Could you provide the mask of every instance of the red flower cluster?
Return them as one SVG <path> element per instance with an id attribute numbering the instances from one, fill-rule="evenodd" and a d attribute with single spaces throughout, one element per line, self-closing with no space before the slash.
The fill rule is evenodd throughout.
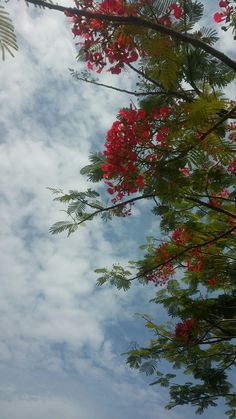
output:
<path id="1" fill-rule="evenodd" d="M 128 64 L 137 60 L 139 56 L 134 40 L 132 36 L 122 34 L 122 32 L 116 34 L 116 36 L 112 36 L 112 31 L 114 31 L 114 26 L 112 29 L 110 22 L 106 21 L 102 21 L 96 18 L 93 19 L 76 15 L 65 9 L 65 14 L 72 18 L 73 26 L 72 31 L 75 36 L 79 36 L 84 40 L 78 43 L 84 48 L 85 59 L 89 70 L 96 69 L 99 74 L 107 64 L 111 64 L 108 70 L 109 71 L 114 74 L 119 74 L 123 68 L 124 64 Z M 125 16 L 136 15 L 136 9 L 134 4 L 128 4 L 123 0 L 105 0 L 100 3 L 87 0 L 85 3 L 77 1 L 75 2 L 78 9 L 82 9 L 93 12 L 105 14 L 112 14 L 120 16 Z"/>
<path id="2" fill-rule="evenodd" d="M 233 10 L 233 8 L 230 4 L 229 1 L 225 0 L 220 0 L 219 5 L 219 6 L 224 10 L 220 12 L 216 12 L 213 17 L 216 23 L 220 23 L 228 19 L 229 21 L 230 17 L 230 16 Z"/>
<path id="3" fill-rule="evenodd" d="M 129 64 L 138 60 L 139 56 L 145 54 L 142 49 L 138 50 L 133 36 L 125 34 L 119 28 L 114 35 L 114 26 L 111 22 L 105 21 L 95 18 L 91 18 L 77 15 L 65 8 L 64 14 L 72 19 L 73 26 L 72 31 L 74 35 L 82 38 L 82 41 L 78 43 L 83 47 L 88 69 L 91 70 L 95 69 L 99 74 L 107 64 L 112 64 L 107 70 L 113 74 L 119 74 L 123 69 L 125 64 Z M 81 10 L 97 13 L 121 16 L 136 16 L 138 13 L 138 7 L 144 5 L 140 1 L 129 3 L 124 0 L 105 0 L 99 3 L 93 0 L 75 0 L 76 7 Z M 181 8 L 177 3 L 172 3 L 164 16 L 160 18 L 159 22 L 170 27 L 171 21 L 170 17 L 173 13 L 174 19 L 180 19 L 183 13 Z"/>
<path id="4" fill-rule="evenodd" d="M 101 166 L 104 173 L 105 182 L 109 188 L 107 190 L 110 195 L 116 194 L 112 201 L 114 203 L 123 198 L 125 194 L 135 193 L 139 190 L 145 189 L 145 174 L 140 169 L 140 160 L 142 163 L 142 167 L 144 167 L 145 162 L 149 164 L 158 157 L 149 152 L 153 145 L 153 138 L 154 124 L 156 120 L 162 121 L 168 116 L 168 108 L 164 107 L 157 110 L 156 108 L 151 114 L 147 114 L 145 110 L 141 109 L 133 109 L 132 106 L 128 109 L 121 109 L 119 113 L 118 118 L 113 124 L 107 135 L 104 154 L 106 157 L 106 163 Z M 111 182 L 110 179 L 115 179 L 116 183 Z"/>
<path id="5" fill-rule="evenodd" d="M 188 271 L 191 272 L 201 272 L 203 267 L 203 256 L 201 251 L 201 247 L 199 246 L 198 248 L 192 249 L 188 252 L 191 255 L 188 257 L 186 257 L 186 266 Z"/>
<path id="6" fill-rule="evenodd" d="M 173 231 L 172 236 L 172 240 L 179 246 L 186 244 L 191 236 L 192 235 L 187 232 L 187 228 L 184 226 L 180 228 Z"/>
<path id="7" fill-rule="evenodd" d="M 229 198 L 230 194 L 229 190 L 226 188 L 224 188 L 221 192 L 213 193 L 212 194 L 209 200 L 209 204 L 210 204 L 216 208 L 221 207 L 222 203 L 222 199 L 220 198 Z M 228 171 L 230 171 L 229 169 L 229 165 L 228 167 Z M 235 158 L 235 162 L 236 164 L 236 160 Z M 235 168 L 236 170 L 236 165 Z"/>
<path id="8" fill-rule="evenodd" d="M 149 281 L 154 283 L 156 287 L 157 286 L 159 285 L 161 286 L 165 284 L 170 279 L 171 279 L 175 272 L 173 265 L 170 263 L 166 263 L 165 265 L 150 272 L 146 274 L 146 279 Z"/>
<path id="9" fill-rule="evenodd" d="M 219 0 L 219 5 L 222 9 L 222 11 L 218 12 L 217 12 L 213 15 L 213 19 L 214 19 L 216 23 L 224 23 L 224 26 L 220 27 L 225 31 L 226 31 L 231 27 L 233 28 L 234 38 L 235 40 L 236 38 L 236 34 L 235 36 L 236 30 L 236 22 L 235 18 L 236 14 L 236 7 L 232 6 L 233 1 L 227 0 Z"/>
<path id="10" fill-rule="evenodd" d="M 190 169 L 189 168 L 185 166 L 185 167 L 179 169 L 180 171 L 181 172 L 182 172 L 185 177 L 189 177 L 191 174 Z"/>
<path id="11" fill-rule="evenodd" d="M 170 27 L 172 22 L 172 17 L 173 15 L 175 19 L 179 19 L 181 18 L 183 14 L 183 10 L 180 6 L 179 4 L 173 2 L 169 7 L 169 8 L 165 14 L 159 19 L 159 23 L 160 23 L 168 27 Z"/>
<path id="12" fill-rule="evenodd" d="M 193 319 L 187 319 L 182 322 L 176 324 L 175 329 L 175 337 L 176 337 L 180 340 L 183 345 L 187 344 L 191 341 L 194 341 L 196 337 L 198 328 L 198 323 L 196 319 L 192 318 Z"/>
<path id="13" fill-rule="evenodd" d="M 233 175 L 236 175 L 236 158 L 228 165 L 227 170 L 229 172 Z"/>
<path id="14" fill-rule="evenodd" d="M 169 8 L 173 13 L 173 14 L 176 19 L 180 19 L 182 17 L 183 13 L 183 11 L 181 7 L 179 7 L 181 6 L 175 3 L 172 3 Z"/>
<path id="15" fill-rule="evenodd" d="M 168 249 L 169 245 L 169 243 L 162 243 L 156 250 L 156 256 L 157 264 L 163 265 L 159 267 L 146 274 L 146 279 L 149 281 L 153 282 L 156 286 L 160 285 L 161 286 L 165 284 L 170 279 L 175 275 L 175 270 L 173 264 L 169 262 L 171 255 Z"/>
<path id="16" fill-rule="evenodd" d="M 208 286 L 212 287 L 217 286 L 219 282 L 217 278 L 213 277 L 214 278 L 210 278 L 207 283 L 208 283 Z"/>

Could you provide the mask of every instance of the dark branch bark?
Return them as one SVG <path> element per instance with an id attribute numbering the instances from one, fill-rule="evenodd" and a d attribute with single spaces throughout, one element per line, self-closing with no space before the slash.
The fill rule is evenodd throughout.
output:
<path id="1" fill-rule="evenodd" d="M 48 3 L 42 0 L 27 0 L 28 3 L 63 12 L 66 10 L 76 15 L 91 18 L 95 18 L 106 21 L 115 22 L 122 25 L 129 25 L 140 26 L 155 30 L 160 33 L 171 36 L 172 38 L 185 43 L 190 44 L 206 52 L 212 56 L 216 58 L 235 71 L 236 71 L 236 62 L 226 55 L 200 40 L 195 38 L 191 35 L 187 35 L 183 33 L 174 30 L 158 23 L 149 21 L 140 17 L 132 16 L 120 16 L 104 14 L 100 13 L 96 13 L 84 10 L 80 10 L 76 8 L 70 8 L 53 4 Z"/>

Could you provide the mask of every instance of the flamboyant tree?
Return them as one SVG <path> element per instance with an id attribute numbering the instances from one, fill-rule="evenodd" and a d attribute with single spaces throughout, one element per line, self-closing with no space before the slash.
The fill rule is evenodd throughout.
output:
<path id="1" fill-rule="evenodd" d="M 106 135 L 105 144 L 101 151 L 90 156 L 91 164 L 80 170 L 93 183 L 103 182 L 110 203 L 105 204 L 96 190 L 62 192 L 54 189 L 57 201 L 68 204 L 68 220 L 54 224 L 50 230 L 53 234 L 65 231 L 71 234 L 82 224 L 100 215 L 104 220 L 114 217 L 126 217 L 132 215 L 132 207 L 142 200 L 150 200 L 153 204 L 152 212 L 160 219 L 161 238 L 149 237 L 143 248 L 143 258 L 124 267 L 116 262 L 111 269 L 96 269 L 99 274 L 98 284 L 109 283 L 126 290 L 136 281 L 155 287 L 154 302 L 165 307 L 171 321 L 161 325 L 145 315 L 146 326 L 153 330 L 153 338 L 147 347 L 135 347 L 127 353 L 127 361 L 130 366 L 155 377 L 152 384 L 169 387 L 170 401 L 167 407 L 186 404 L 195 405 L 199 414 L 208 406 L 216 406 L 218 399 L 223 398 L 228 406 L 227 414 L 231 419 L 236 417 L 236 395 L 233 390 L 230 370 L 236 365 L 236 289 L 235 285 L 236 265 L 236 238 L 235 183 L 236 167 L 235 148 L 236 130 L 233 122 L 236 112 L 235 102 L 225 96 L 224 88 L 234 80 L 236 63 L 215 47 L 218 37 L 215 29 L 200 26 L 204 13 L 203 4 L 196 0 L 139 0 L 135 1 L 113 0 L 96 1 L 90 0 L 76 0 L 74 8 L 67 8 L 38 0 L 27 0 L 31 3 L 64 12 L 70 21 L 80 57 L 85 61 L 87 68 L 86 77 L 72 70 L 73 77 L 100 85 L 91 76 L 106 71 L 118 76 L 127 68 L 139 76 L 136 90 L 128 93 L 136 96 L 138 104 L 122 108 Z M 236 10 L 233 1 L 221 0 L 219 4 L 220 11 L 212 11 L 212 24 L 223 23 L 223 31 L 232 30 L 235 35 Z M 178 369 L 191 377 L 188 381 L 180 384 L 174 371 Z"/>

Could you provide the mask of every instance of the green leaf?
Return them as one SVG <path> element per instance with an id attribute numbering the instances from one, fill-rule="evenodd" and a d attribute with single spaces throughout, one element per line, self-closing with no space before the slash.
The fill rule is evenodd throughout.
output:
<path id="1" fill-rule="evenodd" d="M 158 363 L 154 360 L 148 360 L 150 361 L 143 362 L 140 368 L 140 372 L 144 372 L 147 376 L 151 375 L 155 372 L 157 364 Z"/>
<path id="2" fill-rule="evenodd" d="M 103 178 L 103 172 L 101 167 L 105 162 L 105 157 L 103 153 L 92 153 L 89 158 L 91 162 L 92 163 L 88 165 L 81 169 L 80 173 L 83 175 L 86 175 L 91 182 L 97 182 Z"/>
<path id="3" fill-rule="evenodd" d="M 6 50 L 11 56 L 14 56 L 13 51 L 11 50 L 13 50 L 17 51 L 18 49 L 16 38 L 14 30 L 14 27 L 8 13 L 4 8 L 4 7 L 0 5 L 0 47 L 2 51 L 2 60 L 5 60 L 5 54 Z"/>
<path id="4" fill-rule="evenodd" d="M 50 227 L 49 232 L 54 235 L 54 234 L 58 234 L 62 232 L 67 231 L 67 235 L 69 236 L 72 233 L 76 231 L 78 227 L 77 223 L 73 223 L 66 221 L 59 221 L 61 222 L 57 222 Z"/>

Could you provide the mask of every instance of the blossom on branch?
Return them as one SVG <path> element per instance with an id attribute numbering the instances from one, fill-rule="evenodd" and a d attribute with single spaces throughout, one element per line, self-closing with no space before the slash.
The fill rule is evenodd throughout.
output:
<path id="1" fill-rule="evenodd" d="M 70 18 L 73 24 L 72 31 L 75 37 L 80 37 L 80 41 L 76 44 L 80 45 L 84 52 L 84 58 L 87 63 L 88 70 L 96 70 L 97 73 L 101 73 L 104 67 L 108 66 L 108 71 L 114 74 L 120 74 L 125 65 L 133 63 L 143 56 L 144 52 L 143 48 L 138 46 L 135 41 L 135 36 L 130 34 L 125 33 L 124 29 L 121 25 L 115 29 L 113 23 L 105 20 L 77 15 L 69 10 L 65 9 L 64 14 Z M 91 0 L 76 0 L 75 3 L 78 10 L 83 10 L 96 13 L 119 16 L 138 16 L 138 9 L 144 5 L 140 1 L 128 3 L 124 0 L 105 0 L 99 3 Z M 170 15 L 173 13 L 174 19 L 180 19 L 182 15 L 182 9 L 178 4 L 172 3 L 164 15 L 160 17 L 159 22 L 164 25 L 169 26 L 171 25 Z"/>
<path id="2" fill-rule="evenodd" d="M 104 154 L 106 158 L 106 162 L 102 166 L 103 175 L 105 179 L 111 181 L 113 178 L 112 188 L 109 183 L 108 194 L 117 194 L 112 202 L 116 202 L 124 197 L 124 195 L 135 193 L 145 188 L 145 165 L 148 166 L 158 158 L 158 152 L 154 153 L 156 141 L 159 141 L 154 134 L 155 130 L 155 126 L 157 122 L 162 125 L 168 115 L 168 108 L 164 107 L 159 109 L 155 109 L 148 114 L 144 109 L 134 109 L 132 106 L 128 109 L 121 109 L 119 113 L 118 118 L 113 124 L 107 135 Z M 167 133 L 168 129 L 164 125 L 159 128 L 159 132 L 163 135 Z"/>
<path id="3" fill-rule="evenodd" d="M 187 319 L 182 322 L 176 324 L 175 329 L 175 337 L 179 339 L 182 344 L 185 345 L 192 341 L 196 339 L 198 328 L 198 323 L 196 319 L 192 318 L 191 319 Z"/>

